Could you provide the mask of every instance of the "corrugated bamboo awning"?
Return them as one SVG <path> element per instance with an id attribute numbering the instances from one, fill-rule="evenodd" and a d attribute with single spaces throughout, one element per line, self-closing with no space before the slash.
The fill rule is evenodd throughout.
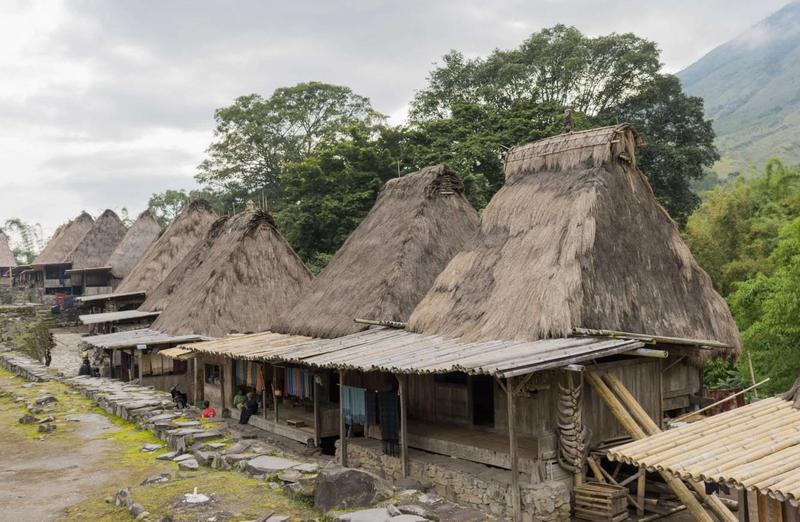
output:
<path id="1" fill-rule="evenodd" d="M 196 353 L 181 347 L 173 347 L 158 352 L 159 355 L 170 358 L 180 360 L 187 360 L 196 357 Z"/>
<path id="2" fill-rule="evenodd" d="M 589 337 L 549 339 L 536 341 L 496 341 L 471 343 L 435 336 L 428 336 L 391 328 L 375 328 L 335 339 L 311 339 L 298 336 L 268 333 L 232 337 L 184 346 L 189 350 L 244 359 L 301 364 L 321 368 L 348 369 L 362 371 L 382 371 L 404 374 L 428 374 L 460 371 L 471 374 L 484 374 L 507 378 L 638 349 L 644 345 L 640 340 L 596 338 Z"/>
<path id="3" fill-rule="evenodd" d="M 112 293 L 89 295 L 80 296 L 75 298 L 75 302 L 84 302 L 82 303 L 110 300 L 130 298 L 135 297 L 145 297 L 145 291 L 132 291 L 134 292 Z"/>
<path id="4" fill-rule="evenodd" d="M 84 325 L 95 324 L 110 322 L 117 322 L 131 320 L 136 320 L 148 318 L 155 318 L 159 316 L 161 312 L 157 311 L 150 312 L 135 310 L 127 310 L 125 311 L 121 311 L 80 315 L 79 318 Z"/>
<path id="5" fill-rule="evenodd" d="M 800 500 L 800 411 L 792 407 L 792 402 L 779 398 L 770 398 L 612 449 L 607 458 L 646 467 L 650 470 L 667 471 L 683 479 L 721 483 L 734 487 L 757 491 L 780 501 L 789 501 L 796 507 Z"/>
<path id="6" fill-rule="evenodd" d="M 198 335 L 186 335 L 172 336 L 156 330 L 145 328 L 143 329 L 132 330 L 100 335 L 83 337 L 82 341 L 89 345 L 101 348 L 112 349 L 123 349 L 135 347 L 139 345 L 154 346 L 169 344 L 176 344 L 197 342 L 210 340 L 210 337 Z"/>

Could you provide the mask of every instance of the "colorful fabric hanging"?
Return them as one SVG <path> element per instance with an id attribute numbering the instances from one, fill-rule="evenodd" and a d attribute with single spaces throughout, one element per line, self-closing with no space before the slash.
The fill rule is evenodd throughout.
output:
<path id="1" fill-rule="evenodd" d="M 366 424 L 366 413 L 365 396 L 366 390 L 362 388 L 351 387 L 342 385 L 343 396 L 342 413 L 344 417 L 345 424 L 349 425 L 356 424 Z"/>

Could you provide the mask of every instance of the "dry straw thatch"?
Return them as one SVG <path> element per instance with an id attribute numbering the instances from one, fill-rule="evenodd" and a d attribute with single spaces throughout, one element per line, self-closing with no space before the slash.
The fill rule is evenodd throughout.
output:
<path id="1" fill-rule="evenodd" d="M 512 149 L 506 159 L 506 183 L 485 209 L 477 237 L 454 258 L 413 313 L 408 326 L 412 331 L 475 340 L 531 340 L 568 336 L 579 327 L 719 341 L 740 349 L 740 337 L 724 299 L 717 294 L 708 275 L 698 266 L 671 219 L 658 204 L 647 181 L 635 165 L 637 134 L 628 124 L 561 135 Z"/>
<path id="2" fill-rule="evenodd" d="M 181 213 L 157 240 L 153 242 L 136 265 L 115 290 L 119 293 L 144 291 L 149 292 L 159 285 L 164 279 L 186 255 L 200 239 L 204 237 L 218 216 L 209 203 L 201 199 L 193 201 L 183 209 Z"/>
<path id="3" fill-rule="evenodd" d="M 66 261 L 71 263 L 73 269 L 84 268 L 93 268 L 106 266 L 108 259 L 127 233 L 126 227 L 115 213 L 111 210 L 105 210 L 95 221 L 92 227 L 76 245 L 72 251 L 67 257 Z"/>
<path id="4" fill-rule="evenodd" d="M 463 186 L 457 175 L 447 165 L 437 165 L 387 182 L 381 191 L 370 213 L 349 237 L 328 265 L 307 289 L 296 306 L 280 318 L 275 328 L 277 332 L 317 337 L 334 338 L 363 330 L 366 326 L 353 322 L 355 318 L 382 320 L 404 321 L 449 261 L 476 232 L 480 217 L 463 195 Z"/>
<path id="5" fill-rule="evenodd" d="M 12 268 L 17 266 L 16 259 L 10 247 L 8 237 L 4 233 L 0 232 L 0 268 Z"/>
<path id="6" fill-rule="evenodd" d="M 160 226 L 147 209 L 140 214 L 109 258 L 107 264 L 112 267 L 112 274 L 116 279 L 121 279 L 128 275 L 150 246 L 159 236 L 161 232 Z"/>
<path id="7" fill-rule="evenodd" d="M 37 266 L 52 264 L 64 264 L 69 255 L 92 227 L 94 223 L 93 218 L 85 211 L 74 219 L 60 226 L 42 251 L 33 262 L 32 265 Z"/>
<path id="8" fill-rule="evenodd" d="M 167 303 L 152 328 L 171 335 L 199 334 L 219 337 L 233 333 L 247 333 L 269 330 L 278 315 L 295 304 L 303 287 L 311 280 L 311 274 L 276 228 L 270 215 L 260 210 L 248 210 L 231 217 L 220 218 L 212 227 L 205 240 L 198 243 L 182 263 L 176 267 L 141 308 L 147 310 L 157 306 L 154 302 Z"/>

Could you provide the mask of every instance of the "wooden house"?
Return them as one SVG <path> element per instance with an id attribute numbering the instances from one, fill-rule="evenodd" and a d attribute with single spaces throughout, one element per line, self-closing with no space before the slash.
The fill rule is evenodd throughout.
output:
<path id="1" fill-rule="evenodd" d="M 90 295 L 107 293 L 112 290 L 108 262 L 109 258 L 126 234 L 128 230 L 116 214 L 110 210 L 106 210 L 95 220 L 91 227 L 65 258 L 70 267 L 65 272 L 74 295 Z"/>

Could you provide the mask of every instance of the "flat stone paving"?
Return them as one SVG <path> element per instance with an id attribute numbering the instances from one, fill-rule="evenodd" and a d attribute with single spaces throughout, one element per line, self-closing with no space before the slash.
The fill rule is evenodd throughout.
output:
<path id="1" fill-rule="evenodd" d="M 81 363 L 81 349 L 79 348 L 82 337 L 80 333 L 54 331 L 53 334 L 55 345 L 51 351 L 52 358 L 51 367 L 61 372 L 68 377 L 77 376 Z"/>

